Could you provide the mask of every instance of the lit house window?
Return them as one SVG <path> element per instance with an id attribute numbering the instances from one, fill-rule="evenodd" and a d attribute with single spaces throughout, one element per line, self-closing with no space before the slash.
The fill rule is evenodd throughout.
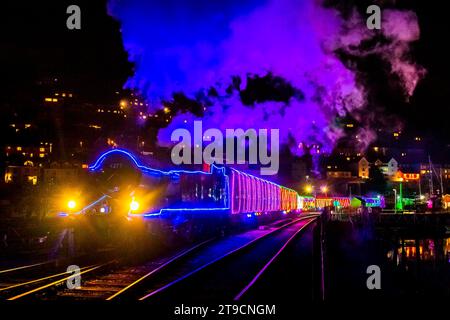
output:
<path id="1" fill-rule="evenodd" d="M 32 161 L 28 160 L 24 162 L 24 166 L 28 166 L 33 167 L 34 165 L 34 163 Z"/>
<path id="2" fill-rule="evenodd" d="M 38 184 L 37 183 L 37 176 L 28 176 L 28 182 L 32 183 L 34 185 Z"/>
<path id="3" fill-rule="evenodd" d="M 41 152 L 45 152 L 45 148 L 40 148 L 39 151 Z"/>
<path id="4" fill-rule="evenodd" d="M 16 150 L 18 151 L 22 151 L 22 147 L 17 147 Z"/>
<path id="5" fill-rule="evenodd" d="M 12 173 L 8 172 L 5 174 L 5 183 L 11 183 L 12 181 Z"/>

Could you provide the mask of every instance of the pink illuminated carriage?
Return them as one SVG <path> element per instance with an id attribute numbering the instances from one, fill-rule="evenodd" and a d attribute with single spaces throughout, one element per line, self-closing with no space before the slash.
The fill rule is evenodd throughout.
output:
<path id="1" fill-rule="evenodd" d="M 231 202 L 231 214 L 258 212 L 290 211 L 299 209 L 297 205 L 297 197 L 299 195 L 295 191 L 276 184 L 272 182 L 256 177 L 247 174 L 231 168 L 230 190 Z"/>

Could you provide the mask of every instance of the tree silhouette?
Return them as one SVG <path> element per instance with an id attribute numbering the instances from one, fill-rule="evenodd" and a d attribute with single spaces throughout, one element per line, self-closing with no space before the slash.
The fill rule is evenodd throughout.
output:
<path id="1" fill-rule="evenodd" d="M 382 194 L 386 191 L 387 183 L 385 178 L 383 174 L 379 168 L 375 166 L 374 166 L 369 169 L 369 178 L 366 184 L 367 191 L 370 192 L 374 192 Z"/>

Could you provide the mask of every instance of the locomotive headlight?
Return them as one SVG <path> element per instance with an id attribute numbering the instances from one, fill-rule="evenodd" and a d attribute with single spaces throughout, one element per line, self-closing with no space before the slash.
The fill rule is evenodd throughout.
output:
<path id="1" fill-rule="evenodd" d="M 139 208 L 139 203 L 135 200 L 133 199 L 130 204 L 130 210 L 133 211 L 137 211 Z"/>
<path id="2" fill-rule="evenodd" d="M 71 210 L 75 209 L 76 205 L 76 202 L 73 200 L 69 200 L 67 204 L 67 207 Z"/>

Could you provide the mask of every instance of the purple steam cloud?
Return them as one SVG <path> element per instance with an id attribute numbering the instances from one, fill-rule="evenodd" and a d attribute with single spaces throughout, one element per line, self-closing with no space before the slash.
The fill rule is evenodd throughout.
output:
<path id="1" fill-rule="evenodd" d="M 343 64 L 335 53 L 338 49 L 359 56 L 375 54 L 386 60 L 402 83 L 407 98 L 412 95 L 417 84 L 424 74 L 424 69 L 414 63 L 409 56 L 409 45 L 420 37 L 416 14 L 406 11 L 384 10 L 381 34 L 388 40 L 366 51 L 359 47 L 362 42 L 375 38 L 380 32 L 366 29 L 365 18 L 355 12 L 350 20 L 344 20 L 334 8 L 324 8 L 318 0 L 304 0 L 228 1 L 221 4 L 204 0 L 188 1 L 171 0 L 163 2 L 130 0 L 126 1 L 111 1 L 109 7 L 110 14 L 121 21 L 124 45 L 136 67 L 135 74 L 124 86 L 137 90 L 151 102 L 153 110 L 162 107 L 161 100 L 170 100 L 173 92 L 182 92 L 188 97 L 193 98 L 214 86 L 218 94 L 212 98 L 203 118 L 204 130 L 208 128 L 279 129 L 282 142 L 295 141 L 289 145 L 294 153 L 301 154 L 303 150 L 298 146 L 315 144 L 320 146 L 322 152 L 330 152 L 336 143 L 344 134 L 343 129 L 335 125 L 336 116 L 344 116 L 359 111 L 373 112 L 366 106 L 366 89 L 357 81 L 357 71 Z M 246 89 L 247 76 L 264 76 L 270 73 L 281 78 L 304 94 L 304 98 L 291 97 L 288 102 L 267 101 L 250 106 L 244 105 L 237 89 L 230 93 L 226 90 L 232 83 L 232 77 L 238 76 L 241 81 L 239 90 Z M 177 114 L 169 126 L 159 132 L 158 139 L 161 144 L 169 144 L 172 130 L 183 127 L 191 129 L 196 118 L 190 114 Z M 358 142 L 359 149 L 365 149 L 376 136 L 369 126 L 361 129 Z"/>

